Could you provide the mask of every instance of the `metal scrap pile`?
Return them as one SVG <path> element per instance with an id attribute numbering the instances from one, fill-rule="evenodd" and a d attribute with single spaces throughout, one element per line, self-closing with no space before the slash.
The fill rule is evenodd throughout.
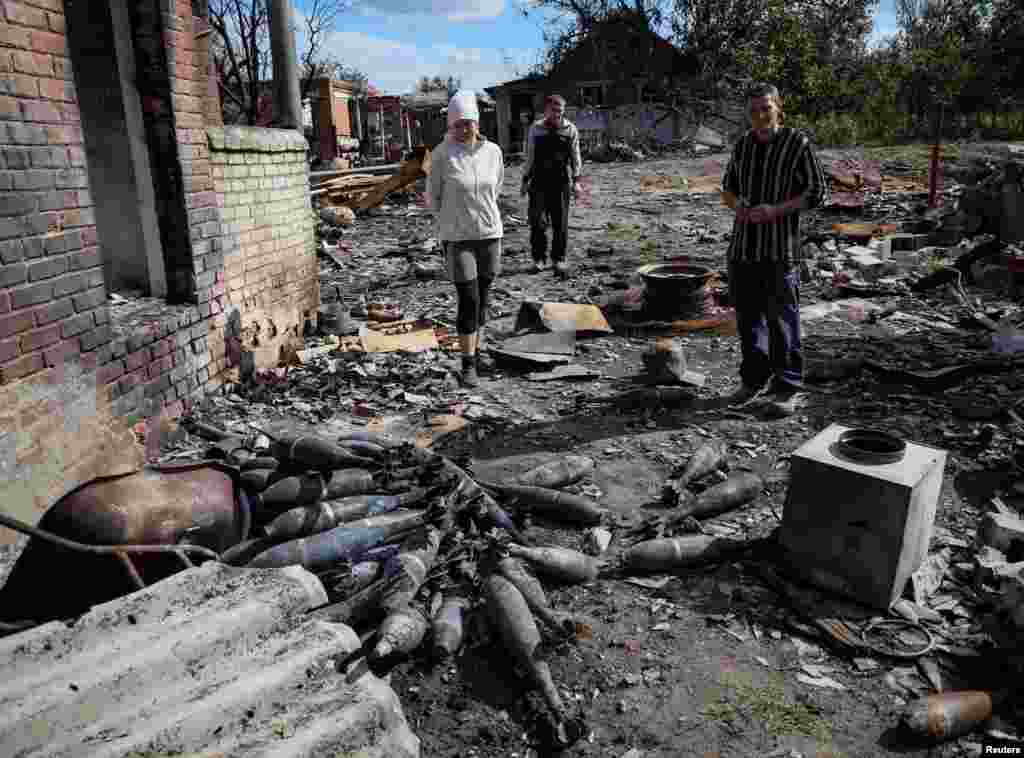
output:
<path id="1" fill-rule="evenodd" d="M 252 517 L 251 536 L 223 553 L 220 559 L 232 565 L 264 569 L 298 564 L 320 577 L 332 603 L 315 611 L 319 617 L 348 624 L 363 634 L 364 646 L 356 656 L 375 668 L 419 652 L 442 660 L 456 653 L 463 644 L 489 638 L 477 621 L 486 617 L 521 671 L 544 697 L 547 734 L 561 744 L 571 743 L 582 734 L 582 717 L 564 702 L 538 649 L 542 642 L 563 643 L 576 639 L 578 624 L 552 607 L 536 575 L 563 585 L 585 583 L 624 572 L 665 570 L 731 555 L 745 547 L 743 542 L 698 536 L 646 541 L 629 548 L 614 562 L 598 558 L 611 541 L 611 532 L 598 526 L 609 517 L 595 501 L 557 489 L 579 481 L 593 470 L 593 460 L 576 456 L 559 459 L 521 475 L 514 484 L 476 480 L 465 468 L 434 452 L 363 431 L 334 441 L 308 436 L 270 438 L 261 434 L 244 439 L 193 421 L 191 431 L 216 441 L 207 456 L 220 456 L 240 470 L 240 486 Z M 522 531 L 532 515 L 589 529 L 585 539 L 587 552 L 562 547 L 534 545 Z M 684 484 L 718 469 L 722 459 L 700 454 L 673 491 L 679 501 Z M 760 492 L 759 486 L 719 504 L 721 493 L 712 486 L 701 502 L 716 500 L 715 513 L 748 502 Z M 704 517 L 706 512 L 690 509 L 691 516 Z"/>

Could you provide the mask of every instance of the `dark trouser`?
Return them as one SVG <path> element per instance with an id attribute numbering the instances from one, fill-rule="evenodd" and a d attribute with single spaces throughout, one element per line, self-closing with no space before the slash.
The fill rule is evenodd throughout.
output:
<path id="1" fill-rule="evenodd" d="M 742 352 L 740 374 L 743 384 L 752 387 L 762 387 L 770 378 L 784 385 L 801 385 L 803 376 L 803 359 L 801 349 L 799 299 L 799 269 L 787 263 L 765 262 L 729 262 L 730 295 L 736 311 L 737 328 Z"/>
<path id="2" fill-rule="evenodd" d="M 500 272 L 501 264 L 501 238 L 480 240 L 448 241 L 442 244 L 449 276 L 455 284 L 458 302 L 457 319 L 456 323 L 458 334 L 463 335 L 473 334 L 486 324 L 489 305 L 489 295 L 491 284 Z"/>
<path id="3" fill-rule="evenodd" d="M 566 255 L 569 211 L 570 186 L 564 184 L 550 184 L 545 187 L 531 187 L 529 194 L 529 219 L 531 230 L 531 250 L 534 261 L 543 262 L 547 259 L 547 249 L 546 220 L 550 220 L 552 229 L 551 252 L 551 261 L 556 262 L 564 261 Z"/>

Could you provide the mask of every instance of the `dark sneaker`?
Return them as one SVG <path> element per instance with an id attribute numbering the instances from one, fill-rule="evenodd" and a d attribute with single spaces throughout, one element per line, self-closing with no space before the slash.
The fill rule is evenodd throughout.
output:
<path id="1" fill-rule="evenodd" d="M 754 386 L 744 384 L 730 395 L 725 396 L 724 400 L 730 405 L 743 405 L 757 400 L 763 397 L 767 394 L 767 386 Z"/>
<path id="2" fill-rule="evenodd" d="M 477 387 L 479 383 L 479 378 L 475 362 L 473 363 L 464 365 L 462 369 L 462 385 L 469 388 Z"/>
<path id="3" fill-rule="evenodd" d="M 492 373 L 495 369 L 496 365 L 493 358 L 486 354 L 477 352 L 477 368 L 479 373 Z"/>

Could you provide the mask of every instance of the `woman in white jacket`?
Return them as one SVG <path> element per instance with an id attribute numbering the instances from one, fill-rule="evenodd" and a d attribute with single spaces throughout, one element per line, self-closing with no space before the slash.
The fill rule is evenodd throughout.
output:
<path id="1" fill-rule="evenodd" d="M 481 332 L 487 317 L 489 288 L 500 271 L 503 227 L 497 200 L 505 177 L 501 148 L 479 133 L 479 115 L 476 96 L 472 91 L 459 91 L 450 99 L 447 118 L 449 130 L 445 139 L 433 152 L 427 187 L 428 203 L 436 215 L 448 274 L 455 286 L 458 300 L 457 327 L 462 355 L 462 379 L 465 386 L 476 386 L 478 379 L 478 356 Z"/>

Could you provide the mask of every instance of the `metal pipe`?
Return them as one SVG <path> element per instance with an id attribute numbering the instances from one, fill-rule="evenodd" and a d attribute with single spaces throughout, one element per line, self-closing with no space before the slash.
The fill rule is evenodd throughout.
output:
<path id="1" fill-rule="evenodd" d="M 299 85 L 299 74 L 296 57 L 295 39 L 290 24 L 292 11 L 290 0 L 266 0 L 270 21 L 270 30 L 275 91 L 275 119 L 279 128 L 303 130 L 302 113 Z"/>
<path id="2" fill-rule="evenodd" d="M 219 560 L 219 555 L 214 551 L 198 545 L 183 544 L 167 545 L 90 545 L 67 539 L 38 528 L 30 526 L 0 512 L 0 526 L 5 526 L 14 530 L 55 544 L 64 548 L 101 555 L 110 555 L 122 552 L 129 553 L 160 553 L 191 552 L 210 560 Z"/>

